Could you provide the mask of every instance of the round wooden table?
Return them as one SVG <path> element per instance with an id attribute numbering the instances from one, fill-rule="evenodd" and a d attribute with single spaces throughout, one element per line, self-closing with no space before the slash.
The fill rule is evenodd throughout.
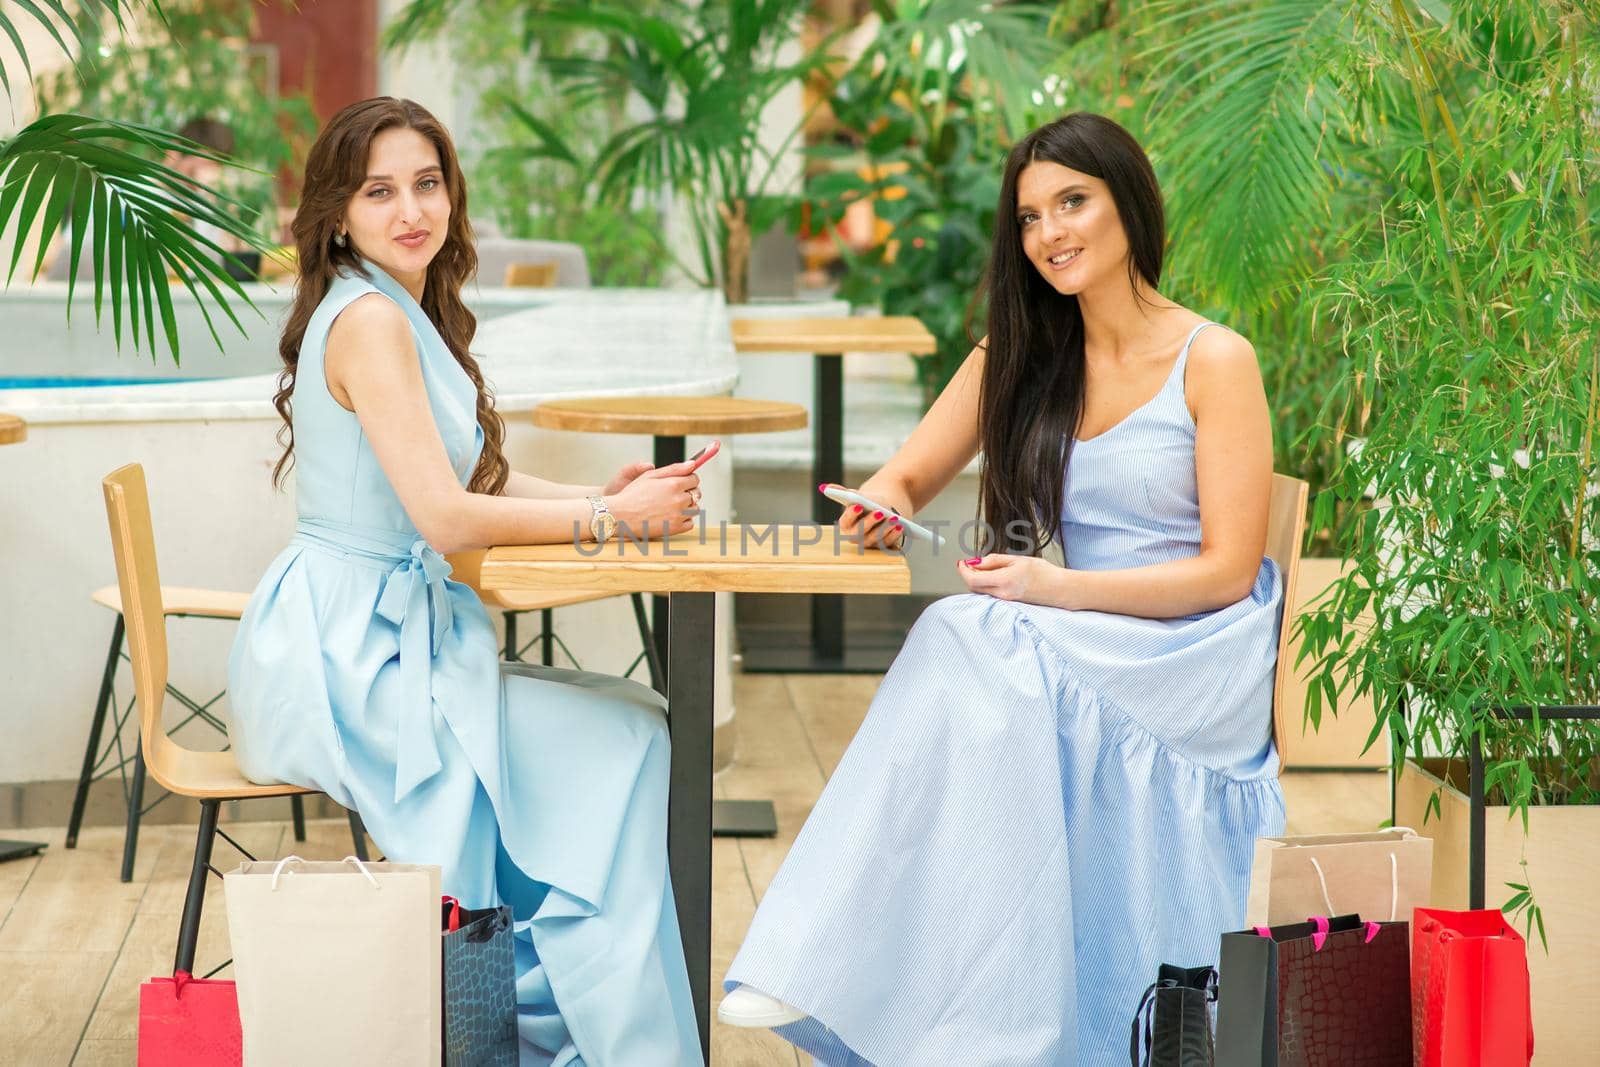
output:
<path id="1" fill-rule="evenodd" d="M 552 401 L 541 404 L 531 412 L 534 425 L 554 430 L 628 434 L 647 434 L 654 438 L 659 453 L 662 442 L 677 439 L 678 459 L 655 458 L 658 465 L 682 459 L 683 438 L 688 434 L 714 435 L 771 432 L 804 428 L 807 424 L 806 408 L 794 403 L 722 396 L 656 396 L 648 397 L 617 397 Z"/>

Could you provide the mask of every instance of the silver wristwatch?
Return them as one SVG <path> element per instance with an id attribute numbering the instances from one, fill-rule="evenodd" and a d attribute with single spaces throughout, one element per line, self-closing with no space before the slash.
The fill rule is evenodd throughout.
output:
<path id="1" fill-rule="evenodd" d="M 597 543 L 605 543 L 613 534 L 617 524 L 616 518 L 601 495 L 592 495 L 585 498 L 592 510 L 589 529 Z"/>

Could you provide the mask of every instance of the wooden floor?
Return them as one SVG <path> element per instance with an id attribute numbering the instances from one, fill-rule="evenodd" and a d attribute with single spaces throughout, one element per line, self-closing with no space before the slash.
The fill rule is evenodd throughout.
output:
<path id="1" fill-rule="evenodd" d="M 119 882 L 121 829 L 86 829 L 74 851 L 64 850 L 61 828 L 4 832 L 5 837 L 49 841 L 45 855 L 0 865 L 0 1061 L 20 1067 L 135 1063 L 138 985 L 150 976 L 169 972 L 193 845 L 191 827 L 151 825 L 142 832 L 133 882 Z M 782 832 L 776 840 L 717 840 L 713 849 L 714 897 L 713 980 L 718 984 L 790 843 L 863 716 L 880 678 L 873 676 L 793 676 L 741 676 L 735 681 L 741 745 L 737 764 L 717 779 L 719 797 L 774 799 Z M 1307 773 L 1284 776 L 1291 832 L 1333 832 L 1374 828 L 1388 813 L 1388 789 L 1383 775 Z M 713 1023 L 713 1063 L 723 1067 L 798 1066 L 811 1062 L 769 1032 L 730 1029 Z M 196 965 L 205 970 L 229 956 L 220 881 L 212 878 Z M 340 858 L 349 852 L 348 827 L 341 819 L 310 823 L 307 842 L 292 849 L 306 858 Z M 260 857 L 286 854 L 293 843 L 287 823 L 241 823 L 228 829 Z M 219 867 L 232 866 L 225 844 L 218 843 Z"/>

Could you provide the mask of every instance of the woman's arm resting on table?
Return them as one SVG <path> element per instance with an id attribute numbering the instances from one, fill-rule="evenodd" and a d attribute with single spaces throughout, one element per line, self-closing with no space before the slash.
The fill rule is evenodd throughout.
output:
<path id="1" fill-rule="evenodd" d="M 1186 394 L 1197 426 L 1195 459 L 1202 532 L 1200 554 L 1187 559 L 1142 567 L 1104 571 L 1075 571 L 1038 558 L 990 555 L 976 565 L 961 564 L 960 571 L 972 591 L 1077 610 L 1092 610 L 1152 618 L 1173 618 L 1219 609 L 1247 597 L 1259 570 L 1265 548 L 1272 473 L 1271 421 L 1254 349 L 1241 337 L 1226 330 L 1206 330 L 1194 342 L 1186 370 Z"/>
<path id="2" fill-rule="evenodd" d="M 587 539 L 591 509 L 583 498 L 533 499 L 468 492 L 457 480 L 433 418 L 409 323 L 403 311 L 386 297 L 371 294 L 358 298 L 337 317 L 328 335 L 325 363 L 326 382 L 335 400 L 355 413 L 383 471 L 422 537 L 441 554 L 501 544 L 554 543 L 572 540 L 575 529 Z"/>

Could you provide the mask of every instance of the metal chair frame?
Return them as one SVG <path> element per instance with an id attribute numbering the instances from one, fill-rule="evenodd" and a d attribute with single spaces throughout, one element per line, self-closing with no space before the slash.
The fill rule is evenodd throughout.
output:
<path id="1" fill-rule="evenodd" d="M 503 609 L 505 632 L 504 659 L 513 662 L 526 662 L 523 655 L 536 644 L 540 644 L 540 663 L 545 666 L 554 666 L 554 648 L 558 645 L 575 669 L 583 669 L 576 657 L 554 629 L 554 608 Z M 621 674 L 630 678 L 641 662 L 646 662 L 652 688 L 665 695 L 665 677 L 659 660 L 657 643 L 653 638 L 650 622 L 641 593 L 632 593 L 631 598 L 635 620 L 641 640 L 642 650 Z M 517 617 L 537 610 L 540 618 L 540 630 L 525 642 L 519 641 Z"/>
<path id="2" fill-rule="evenodd" d="M 132 663 L 126 651 L 124 615 L 117 611 L 100 689 L 66 831 L 65 848 L 75 848 L 92 783 L 118 772 L 127 812 L 120 881 L 130 883 L 136 858 L 138 834 L 143 817 L 173 795 L 165 791 L 148 805 L 143 802 L 146 777 L 142 748 L 136 735 L 130 744 L 124 742 L 126 726 L 136 707 L 137 696 L 130 695 L 125 705 L 116 698 L 116 675 L 120 663 Z M 199 719 L 226 737 L 227 725 L 210 710 L 227 692 L 224 688 L 201 705 L 168 681 L 165 687 L 166 694 L 188 710 L 188 715 L 167 730 L 169 737 Z M 305 842 L 305 816 L 302 796 L 291 797 L 291 811 L 295 841 Z M 101 749 L 101 740 L 109 711 L 111 719 L 111 736 Z M 168 617 L 217 618 L 174 611 Z M 105 766 L 115 753 L 116 763 Z"/>

